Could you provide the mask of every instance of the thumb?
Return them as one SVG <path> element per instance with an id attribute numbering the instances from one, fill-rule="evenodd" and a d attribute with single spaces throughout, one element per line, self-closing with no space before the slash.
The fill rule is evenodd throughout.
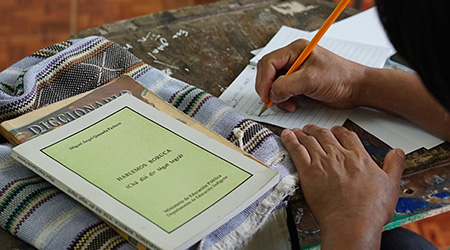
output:
<path id="1" fill-rule="evenodd" d="M 296 95 L 303 94 L 303 88 L 302 84 L 299 84 L 299 80 L 296 76 L 298 75 L 296 74 L 292 74 L 288 76 L 281 76 L 279 77 L 274 81 L 269 94 L 269 98 L 275 103 L 279 103 L 283 102 L 287 100 L 291 97 Z"/>
<path id="2" fill-rule="evenodd" d="M 404 151 L 400 149 L 394 149 L 390 151 L 389 151 L 385 157 L 383 166 L 383 170 L 392 178 L 396 180 L 400 180 L 404 167 L 405 155 Z"/>

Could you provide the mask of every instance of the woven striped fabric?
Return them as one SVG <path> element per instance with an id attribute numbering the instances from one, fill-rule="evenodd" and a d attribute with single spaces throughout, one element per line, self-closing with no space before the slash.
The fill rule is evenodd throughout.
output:
<path id="1" fill-rule="evenodd" d="M 284 199 L 294 191 L 297 180 L 294 167 L 282 145 L 278 137 L 265 127 L 244 117 L 215 97 L 196 87 L 170 77 L 146 64 L 118 44 L 101 37 L 90 37 L 83 39 L 66 41 L 41 50 L 22 60 L 0 73 L 0 121 L 16 117 L 32 110 L 69 97 L 98 87 L 123 75 L 129 75 L 174 106 L 240 147 L 261 161 L 280 172 L 280 180 L 278 185 L 237 216 L 206 237 L 192 248 L 211 249 L 230 249 L 243 248 L 252 236 L 265 222 L 270 215 L 286 205 Z M 11 144 L 5 143 L 0 146 L 0 225 L 5 230 L 40 249 L 132 249 L 134 248 L 90 211 L 17 162 L 10 158 Z"/>

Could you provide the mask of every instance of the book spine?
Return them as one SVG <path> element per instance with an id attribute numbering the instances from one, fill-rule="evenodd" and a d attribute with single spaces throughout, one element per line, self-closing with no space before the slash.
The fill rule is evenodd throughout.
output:
<path id="1" fill-rule="evenodd" d="M 155 245 L 143 237 L 135 231 L 127 227 L 120 222 L 114 219 L 115 218 L 94 203 L 85 198 L 77 192 L 70 188 L 62 182 L 53 177 L 49 172 L 45 171 L 18 153 L 13 149 L 11 153 L 11 157 L 15 159 L 22 164 L 49 182 L 93 212 L 97 214 L 104 222 L 111 226 L 118 233 L 128 241 L 128 242 L 139 250 L 151 249 L 152 250 L 161 250 L 163 249 Z"/>
<path id="2" fill-rule="evenodd" d="M 12 146 L 16 146 L 20 144 L 20 142 L 17 137 L 13 136 L 2 124 L 0 127 L 0 134 L 11 143 L 14 145 Z"/>

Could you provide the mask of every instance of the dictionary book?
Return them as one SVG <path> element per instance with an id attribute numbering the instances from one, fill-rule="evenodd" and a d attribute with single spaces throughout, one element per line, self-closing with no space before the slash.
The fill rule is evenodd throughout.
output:
<path id="1" fill-rule="evenodd" d="M 131 94 L 143 100 L 149 99 L 142 94 L 149 93 L 151 99 L 158 99 L 158 97 L 128 76 L 124 76 L 101 87 L 54 103 L 27 113 L 16 118 L 4 121 L 0 125 L 0 133 L 9 141 L 15 145 L 22 143 L 77 119 L 86 114 L 106 104 L 125 93 Z"/>
<path id="2" fill-rule="evenodd" d="M 230 219 L 254 202 L 278 182 L 278 173 L 231 146 L 221 142 L 157 109 L 129 94 L 124 94 L 112 101 L 67 124 L 13 148 L 12 157 L 16 159 L 126 233 L 151 249 L 185 249 L 198 241 Z"/>

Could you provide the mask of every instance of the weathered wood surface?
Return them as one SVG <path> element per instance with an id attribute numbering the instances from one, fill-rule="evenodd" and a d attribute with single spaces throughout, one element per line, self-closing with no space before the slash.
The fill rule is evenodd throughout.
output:
<path id="1" fill-rule="evenodd" d="M 149 64 L 164 71 L 174 77 L 201 88 L 218 97 L 223 91 L 237 76 L 249 62 L 252 55 L 250 51 L 264 46 L 283 24 L 306 30 L 314 30 L 319 28 L 336 5 L 329 1 L 313 0 L 273 1 L 265 0 L 229 0 L 206 5 L 186 8 L 144 16 L 108 24 L 76 33 L 71 38 L 78 38 L 93 35 L 101 35 L 120 44 Z M 394 220 L 389 227 L 395 227 L 399 225 L 450 210 L 450 145 L 446 143 L 430 150 L 422 149 L 407 155 L 406 167 L 402 183 L 401 198 Z M 320 230 L 299 191 L 291 200 L 290 207 L 293 217 L 291 222 L 295 224 L 300 245 L 304 247 L 320 245 Z M 348 120 L 345 126 L 357 132 L 369 152 L 380 165 L 389 147 Z M 339 19 L 355 14 L 356 10 L 346 9 Z M 278 134 L 281 128 L 270 126 Z"/>
<path id="2" fill-rule="evenodd" d="M 104 25 L 97 28 L 85 30 L 74 35 L 73 37 L 83 37 L 91 35 L 101 35 L 122 45 L 130 47 L 130 51 L 152 66 L 163 70 L 176 78 L 200 87 L 215 96 L 219 96 L 222 92 L 237 76 L 249 62 L 252 55 L 250 51 L 264 46 L 283 24 L 312 31 L 319 28 L 326 18 L 332 11 L 335 5 L 328 1 L 303 0 L 299 2 L 293 1 L 261 1 L 253 0 L 239 1 L 233 0 L 175 10 L 131 19 Z M 341 18 L 354 14 L 356 10 L 348 9 L 342 14 Z"/>

